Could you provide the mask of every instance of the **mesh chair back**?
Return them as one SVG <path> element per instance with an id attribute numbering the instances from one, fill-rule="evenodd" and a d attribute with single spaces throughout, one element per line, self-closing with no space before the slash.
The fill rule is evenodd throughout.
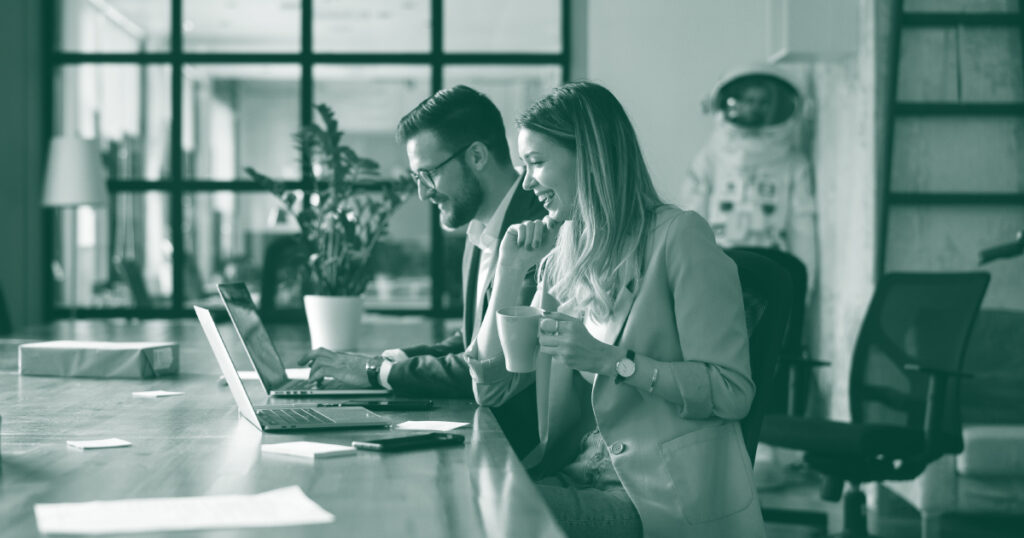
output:
<path id="1" fill-rule="evenodd" d="M 987 272 L 968 273 L 893 273 L 884 275 L 879 282 L 855 345 L 850 378 L 850 396 L 851 418 L 854 423 L 881 424 L 924 430 L 926 403 L 930 376 L 903 369 L 909 362 L 925 368 L 962 373 L 964 353 L 975 318 L 989 281 Z M 963 449 L 959 409 L 959 378 L 952 376 L 942 404 L 944 420 L 934 438 L 942 452 L 953 453 Z"/>
<path id="2" fill-rule="evenodd" d="M 759 254 L 742 249 L 729 249 L 725 251 L 736 264 L 742 289 L 749 339 L 749 347 L 752 377 L 757 390 L 748 415 L 740 423 L 748 453 L 753 463 L 766 406 L 771 397 L 771 388 L 791 311 L 792 296 L 790 275 L 777 263 Z"/>

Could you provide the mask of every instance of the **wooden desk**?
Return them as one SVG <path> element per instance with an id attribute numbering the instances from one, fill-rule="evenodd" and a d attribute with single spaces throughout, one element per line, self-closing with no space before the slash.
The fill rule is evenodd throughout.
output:
<path id="1" fill-rule="evenodd" d="M 217 383 L 215 362 L 196 320 L 157 321 L 129 325 L 89 320 L 24 331 L 28 338 L 76 337 L 80 339 L 173 340 L 180 342 L 183 375 L 150 381 L 19 376 L 15 370 L 0 370 L 0 397 L 2 468 L 0 479 L 0 533 L 6 536 L 37 536 L 34 503 L 260 492 L 295 484 L 336 518 L 333 524 L 277 528 L 171 533 L 167 536 L 418 536 L 433 537 L 562 536 L 562 532 L 503 436 L 491 413 L 468 401 L 439 401 L 437 410 L 389 414 L 396 419 L 471 421 L 472 427 L 456 431 L 466 436 L 467 446 L 393 454 L 361 452 L 352 457 L 315 461 L 260 453 L 260 444 L 302 439 L 338 443 L 396 434 L 382 429 L 288 434 L 264 434 L 239 417 L 227 387 Z M 67 439 L 93 439 L 119 436 L 134 443 L 127 448 L 80 451 L 66 447 Z M 303 328 L 271 327 L 278 348 L 300 351 Z M 158 399 L 133 399 L 130 392 L 157 388 L 185 392 L 183 396 Z M 230 325 L 220 324 L 221 332 L 236 362 L 240 356 Z M 10 348 L 0 341 L 3 364 L 10 364 Z M 250 395 L 263 394 L 258 384 L 245 382 Z M 407 326 L 393 333 L 416 333 Z"/>

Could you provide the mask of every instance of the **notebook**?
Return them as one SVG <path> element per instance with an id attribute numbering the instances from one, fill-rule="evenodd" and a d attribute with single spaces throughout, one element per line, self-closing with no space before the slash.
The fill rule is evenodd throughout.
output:
<path id="1" fill-rule="evenodd" d="M 278 431 L 316 429 L 340 429 L 386 427 L 390 425 L 389 421 L 379 415 L 360 407 L 317 407 L 291 406 L 285 407 L 263 406 L 254 406 L 244 388 L 234 365 L 212 318 L 208 310 L 198 306 L 194 306 L 198 319 L 241 415 L 252 424 L 264 431 Z"/>
<path id="2" fill-rule="evenodd" d="M 223 283 L 218 285 L 219 292 L 234 327 L 257 373 L 263 388 L 272 396 L 302 397 L 321 396 L 378 396 L 390 394 L 387 389 L 351 388 L 338 381 L 329 380 L 322 382 L 318 385 L 308 380 L 296 380 L 288 379 L 285 366 L 271 340 L 256 310 L 255 305 L 247 288 L 244 283 Z"/>

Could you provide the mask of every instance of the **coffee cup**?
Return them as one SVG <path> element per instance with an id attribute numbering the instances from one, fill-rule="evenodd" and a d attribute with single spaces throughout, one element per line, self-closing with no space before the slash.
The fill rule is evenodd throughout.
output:
<path id="1" fill-rule="evenodd" d="M 542 311 L 537 308 L 526 306 L 514 306 L 500 309 L 497 313 L 497 321 L 498 333 L 505 359 L 506 368 L 509 372 L 520 373 L 533 372 L 536 368 L 536 357 L 539 347 L 538 332 Z"/>

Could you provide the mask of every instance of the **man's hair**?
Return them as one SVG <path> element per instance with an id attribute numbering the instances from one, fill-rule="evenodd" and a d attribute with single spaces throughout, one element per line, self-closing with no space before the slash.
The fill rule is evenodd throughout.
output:
<path id="1" fill-rule="evenodd" d="M 483 142 L 497 163 L 503 165 L 511 165 L 511 160 L 504 125 L 500 112 L 491 100 L 482 93 L 463 85 L 453 87 L 444 89 L 423 101 L 401 119 L 396 130 L 396 138 L 403 144 L 422 131 L 434 131 L 448 150 L 453 151 L 477 141 Z"/>

